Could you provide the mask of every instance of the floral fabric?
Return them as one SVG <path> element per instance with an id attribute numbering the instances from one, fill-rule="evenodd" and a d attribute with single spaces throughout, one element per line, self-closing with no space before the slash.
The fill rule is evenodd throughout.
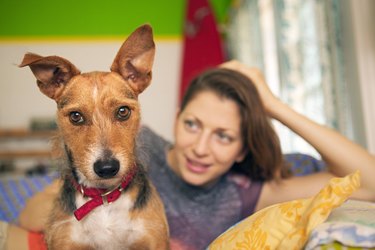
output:
<path id="1" fill-rule="evenodd" d="M 360 177 L 358 172 L 342 178 L 333 178 L 318 194 L 311 198 L 291 201 L 274 205 L 259 211 L 231 228 L 216 239 L 208 248 L 209 250 L 246 249 L 291 249 L 302 249 L 307 241 L 310 233 L 315 227 L 325 221 L 332 210 L 342 204 L 360 185 Z"/>

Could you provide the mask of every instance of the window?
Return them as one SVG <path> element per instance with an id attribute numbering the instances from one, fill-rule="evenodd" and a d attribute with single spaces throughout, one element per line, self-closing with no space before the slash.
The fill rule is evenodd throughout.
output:
<path id="1" fill-rule="evenodd" d="M 340 0 L 242 0 L 232 10 L 230 21 L 227 28 L 228 40 L 228 51 L 231 58 L 235 58 L 247 64 L 261 68 L 265 75 L 272 91 L 295 110 L 320 123 L 336 129 L 350 138 L 353 138 L 353 129 L 351 115 L 348 100 L 347 84 L 345 80 L 344 66 L 340 9 Z M 275 127 L 279 135 L 284 153 L 293 152 L 299 152 L 311 154 L 318 157 L 317 152 L 301 138 L 280 124 L 275 121 Z"/>

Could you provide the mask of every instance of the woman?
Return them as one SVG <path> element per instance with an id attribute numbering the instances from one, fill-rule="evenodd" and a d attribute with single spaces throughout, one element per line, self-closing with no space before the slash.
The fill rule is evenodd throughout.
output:
<path id="1" fill-rule="evenodd" d="M 272 204 L 289 200 L 314 196 L 333 176 L 343 176 L 358 170 L 362 172 L 362 187 L 352 197 L 359 199 L 375 201 L 375 186 L 370 177 L 375 175 L 375 157 L 362 148 L 330 129 L 324 127 L 295 112 L 273 95 L 267 86 L 261 73 L 238 62 L 232 61 L 224 64 L 220 68 L 207 71 L 193 80 L 183 100 L 176 118 L 174 131 L 175 141 L 173 145 L 159 137 L 146 127 L 141 130 L 139 141 L 139 155 L 149 168 L 150 176 L 158 190 L 165 206 L 171 233 L 171 249 L 203 249 L 215 238 L 229 227 L 252 213 Z M 329 167 L 329 172 L 323 172 L 301 177 L 288 177 L 288 172 L 282 159 L 282 155 L 278 139 L 270 123 L 269 117 L 278 120 L 310 143 L 321 155 Z M 27 229 L 38 230 L 43 229 L 45 215 L 55 194 L 51 188 L 31 199 L 20 218 L 21 225 Z"/>

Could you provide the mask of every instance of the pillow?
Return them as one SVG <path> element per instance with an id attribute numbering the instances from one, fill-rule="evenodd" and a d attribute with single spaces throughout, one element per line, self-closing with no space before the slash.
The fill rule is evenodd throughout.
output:
<path id="1" fill-rule="evenodd" d="M 319 193 L 313 197 L 308 199 L 303 199 L 277 204 L 263 209 L 235 225 L 221 235 L 209 245 L 208 250 L 231 249 L 300 249 L 305 245 L 310 231 L 321 223 L 325 221 L 332 209 L 342 204 L 355 190 L 359 188 L 360 181 L 359 171 L 342 178 L 332 178 L 328 184 Z"/>
<path id="2" fill-rule="evenodd" d="M 23 176 L 19 175 L 10 177 L 8 176 L 0 176 L 0 221 L 5 221 L 11 223 L 17 223 L 18 217 L 21 211 L 25 206 L 27 199 L 31 197 L 40 191 L 53 182 L 58 176 L 58 172 L 53 172 L 46 175 L 36 176 Z"/>
<path id="3" fill-rule="evenodd" d="M 356 249 L 375 249 L 375 203 L 361 201 L 349 200 L 341 206 L 333 210 L 326 222 L 323 223 L 315 228 L 312 232 L 305 249 L 307 250 L 314 249 L 327 249 L 328 245 L 340 245 L 344 246 L 349 250 L 351 246 Z"/>
<path id="4" fill-rule="evenodd" d="M 319 160 L 309 155 L 301 153 L 289 153 L 283 155 L 284 159 L 288 164 L 289 162 L 290 169 L 294 176 L 302 176 L 307 175 L 318 172 L 325 171 L 327 168 L 325 162 L 321 160 Z"/>

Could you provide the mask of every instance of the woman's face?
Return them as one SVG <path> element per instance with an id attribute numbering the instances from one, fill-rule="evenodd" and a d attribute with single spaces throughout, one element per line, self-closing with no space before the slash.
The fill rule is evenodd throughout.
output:
<path id="1" fill-rule="evenodd" d="M 240 125 L 241 123 L 239 108 L 235 102 L 229 99 L 221 98 L 213 92 L 207 91 L 203 91 L 195 96 L 187 105 L 183 111 L 178 114 L 175 125 L 175 145 L 168 155 L 169 162 L 173 170 L 184 180 L 191 185 L 202 186 L 207 186 L 215 182 L 225 173 L 230 169 L 235 162 L 242 161 L 245 155 L 243 148 L 243 144 Z"/>

